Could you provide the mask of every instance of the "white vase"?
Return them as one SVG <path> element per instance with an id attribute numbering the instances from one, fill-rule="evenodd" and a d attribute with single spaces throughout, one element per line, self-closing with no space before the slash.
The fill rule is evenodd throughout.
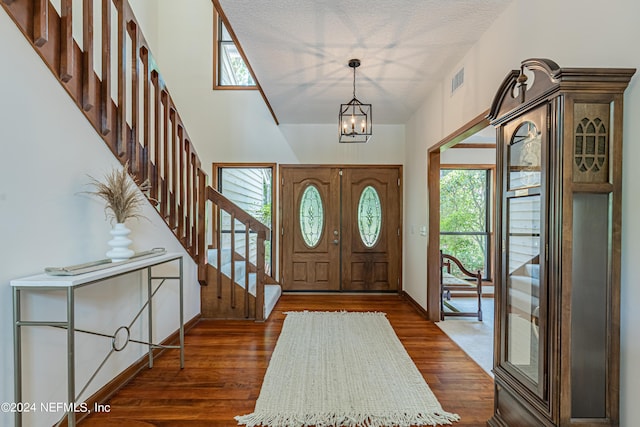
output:
<path id="1" fill-rule="evenodd" d="M 130 258 L 134 255 L 134 251 L 127 248 L 133 242 L 127 237 L 131 231 L 126 227 L 124 223 L 117 223 L 109 233 L 114 237 L 107 243 L 113 248 L 105 254 L 114 262 L 124 261 Z"/>

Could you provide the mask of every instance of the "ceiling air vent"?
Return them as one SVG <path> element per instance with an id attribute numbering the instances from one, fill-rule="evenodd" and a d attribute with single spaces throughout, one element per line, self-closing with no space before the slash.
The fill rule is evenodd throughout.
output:
<path id="1" fill-rule="evenodd" d="M 454 76 L 452 79 L 451 86 L 451 94 L 452 94 L 463 84 L 464 80 L 464 68 L 461 68 Z"/>

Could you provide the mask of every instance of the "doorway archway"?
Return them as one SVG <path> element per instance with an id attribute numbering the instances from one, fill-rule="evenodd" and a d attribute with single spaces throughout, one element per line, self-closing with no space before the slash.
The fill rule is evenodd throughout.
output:
<path id="1" fill-rule="evenodd" d="M 428 151 L 427 165 L 428 197 L 428 224 L 429 228 L 427 248 L 427 308 L 429 319 L 435 322 L 440 320 L 440 288 L 439 284 L 440 254 L 440 183 L 441 153 L 446 150 L 455 146 L 488 126 L 489 122 L 487 118 L 488 110 L 487 110 L 433 146 Z"/>

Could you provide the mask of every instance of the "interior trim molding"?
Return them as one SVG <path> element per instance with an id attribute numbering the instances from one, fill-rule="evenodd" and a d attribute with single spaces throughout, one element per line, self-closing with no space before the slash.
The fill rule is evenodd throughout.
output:
<path id="1" fill-rule="evenodd" d="M 490 170 L 495 171 L 497 165 L 493 164 L 471 164 L 467 163 L 463 164 L 453 163 L 440 163 L 441 169 L 452 169 L 475 170 Z"/>
<path id="2" fill-rule="evenodd" d="M 494 143 L 460 143 L 450 148 L 478 149 L 496 149 L 497 145 Z"/>
<path id="3" fill-rule="evenodd" d="M 104 404 L 114 395 L 128 383 L 136 377 L 141 370 L 148 367 L 149 360 L 147 352 L 142 357 L 135 362 L 106 384 L 95 393 L 84 401 L 88 408 L 92 408 L 97 404 Z M 201 314 L 198 314 L 184 324 L 184 331 L 185 333 L 196 325 L 201 319 Z M 162 345 L 170 345 L 179 339 L 179 328 L 159 344 Z M 88 413 L 80 412 L 76 414 L 76 423 L 80 422 L 90 414 Z M 153 350 L 154 358 L 158 357 L 167 349 L 161 348 L 157 348 Z M 68 427 L 68 421 L 65 413 L 63 420 L 57 425 L 63 427 Z"/>
<path id="4" fill-rule="evenodd" d="M 439 251 L 440 227 L 440 184 L 439 186 L 441 163 L 441 152 L 454 146 L 489 125 L 487 116 L 490 110 L 486 110 L 428 149 L 427 160 L 428 206 L 428 229 L 427 256 L 426 262 L 427 268 L 427 312 L 431 321 L 438 321 L 440 317 L 440 290 L 439 277 L 440 255 Z"/>
<path id="5" fill-rule="evenodd" d="M 429 319 L 428 311 L 423 307 L 416 301 L 404 290 L 402 290 L 401 295 L 420 315 L 426 319 Z"/>
<path id="6" fill-rule="evenodd" d="M 465 139 L 481 130 L 489 125 L 489 121 L 487 117 L 490 110 L 486 110 L 461 127 L 450 134 L 428 149 L 429 153 L 436 151 L 443 151 L 454 146 Z"/>

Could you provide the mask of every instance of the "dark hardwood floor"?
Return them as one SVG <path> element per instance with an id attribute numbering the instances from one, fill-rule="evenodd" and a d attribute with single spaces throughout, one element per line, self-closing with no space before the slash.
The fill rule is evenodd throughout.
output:
<path id="1" fill-rule="evenodd" d="M 113 397 L 109 402 L 111 412 L 93 414 L 82 422 L 80 426 L 147 426 L 228 427 L 237 425 L 234 416 L 253 412 L 265 372 L 287 311 L 316 310 L 380 311 L 385 312 L 396 333 L 446 411 L 458 413 L 462 419 L 455 426 L 485 426 L 493 411 L 493 383 L 491 378 L 435 325 L 425 319 L 408 303 L 397 295 L 283 295 L 268 321 L 264 323 L 236 321 L 202 321 L 186 334 L 185 369 L 178 369 L 178 351 L 170 350 L 157 359 L 153 369 L 145 370 Z"/>

